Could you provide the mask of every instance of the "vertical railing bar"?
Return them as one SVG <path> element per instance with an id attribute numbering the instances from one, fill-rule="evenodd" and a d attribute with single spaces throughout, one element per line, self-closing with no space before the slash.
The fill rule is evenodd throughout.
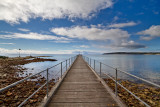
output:
<path id="1" fill-rule="evenodd" d="M 117 67 L 116 70 L 116 76 L 115 87 L 115 91 L 116 97 L 118 93 L 117 92 L 117 75 L 118 77 L 117 72 Z"/>
<path id="2" fill-rule="evenodd" d="M 100 78 L 101 76 L 101 65 L 102 65 L 100 61 Z"/>
<path id="3" fill-rule="evenodd" d="M 94 61 L 94 72 L 95 70 L 95 59 Z"/>
<path id="4" fill-rule="evenodd" d="M 67 59 L 66 61 L 66 72 L 67 70 Z"/>
<path id="5" fill-rule="evenodd" d="M 92 58 L 91 60 L 91 68 L 92 66 Z"/>
<path id="6" fill-rule="evenodd" d="M 48 85 L 48 67 L 47 70 L 47 98 L 48 96 L 48 90 L 49 92 Z"/>
<path id="7" fill-rule="evenodd" d="M 69 59 L 69 67 L 70 65 L 70 57 Z"/>
<path id="8" fill-rule="evenodd" d="M 71 58 L 71 65 L 73 62 L 73 58 Z"/>
<path id="9" fill-rule="evenodd" d="M 61 63 L 61 79 L 62 77 L 62 61 Z"/>

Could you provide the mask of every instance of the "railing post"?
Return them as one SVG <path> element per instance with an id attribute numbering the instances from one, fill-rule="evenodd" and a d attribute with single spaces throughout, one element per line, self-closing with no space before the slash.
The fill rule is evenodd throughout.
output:
<path id="1" fill-rule="evenodd" d="M 70 57 L 69 59 L 69 67 L 70 65 Z"/>
<path id="2" fill-rule="evenodd" d="M 73 62 L 73 60 L 71 56 L 71 65 Z"/>
<path id="3" fill-rule="evenodd" d="M 90 59 L 90 67 L 91 65 L 91 57 Z"/>
<path id="4" fill-rule="evenodd" d="M 62 77 L 62 61 L 61 63 L 61 79 Z"/>
<path id="5" fill-rule="evenodd" d="M 88 59 L 88 65 L 89 63 L 89 57 Z"/>
<path id="6" fill-rule="evenodd" d="M 49 92 L 48 87 L 48 67 L 47 69 L 47 91 L 46 89 L 47 93 L 47 98 L 48 96 L 48 90 Z"/>
<path id="7" fill-rule="evenodd" d="M 87 56 L 86 62 L 88 63 L 88 58 Z"/>
<path id="8" fill-rule="evenodd" d="M 94 61 L 94 72 L 95 70 L 95 59 Z"/>
<path id="9" fill-rule="evenodd" d="M 101 67 L 102 63 L 100 61 L 100 78 L 101 76 Z"/>
<path id="10" fill-rule="evenodd" d="M 117 75 L 118 77 L 117 72 L 117 68 L 115 69 L 116 71 L 116 78 L 115 87 L 115 91 L 116 97 L 118 93 L 117 92 Z"/>
<path id="11" fill-rule="evenodd" d="M 66 72 L 67 70 L 67 59 L 66 61 Z"/>

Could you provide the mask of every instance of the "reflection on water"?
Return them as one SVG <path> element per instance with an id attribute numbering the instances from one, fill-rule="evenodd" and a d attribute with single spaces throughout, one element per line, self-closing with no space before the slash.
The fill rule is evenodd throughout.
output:
<path id="1" fill-rule="evenodd" d="M 34 74 L 46 69 L 55 65 L 61 62 L 74 56 L 76 55 L 73 54 L 71 55 L 31 55 L 34 56 L 51 56 L 49 57 L 40 57 L 42 58 L 57 59 L 57 61 L 51 61 L 39 62 L 35 62 L 23 65 L 24 68 L 27 68 L 26 72 L 23 72 L 18 75 L 24 77 L 30 75 L 30 74 Z M 61 71 L 60 70 L 60 65 L 57 66 L 49 70 L 49 76 L 50 78 L 57 77 L 61 74 L 57 72 Z M 65 72 L 66 68 L 65 69 L 66 63 L 63 63 L 63 72 Z M 46 76 L 46 72 L 45 72 L 40 75 Z M 27 55 L 23 55 L 21 56 L 25 56 Z M 12 57 L 14 57 L 13 54 Z"/>

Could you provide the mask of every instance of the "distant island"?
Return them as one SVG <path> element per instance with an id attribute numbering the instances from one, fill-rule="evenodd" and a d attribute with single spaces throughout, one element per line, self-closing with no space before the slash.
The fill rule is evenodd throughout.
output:
<path id="1" fill-rule="evenodd" d="M 103 53 L 103 55 L 114 54 L 128 54 L 139 55 L 143 54 L 141 55 L 160 55 L 160 52 L 113 52 L 109 53 Z"/>

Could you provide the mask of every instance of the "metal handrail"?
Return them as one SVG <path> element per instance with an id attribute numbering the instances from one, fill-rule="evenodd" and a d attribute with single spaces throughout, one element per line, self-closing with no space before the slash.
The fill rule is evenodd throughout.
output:
<path id="1" fill-rule="evenodd" d="M 61 70 L 60 71 L 61 71 L 61 78 L 63 74 L 62 74 L 62 69 L 64 69 L 66 67 L 66 70 L 67 70 L 67 66 L 68 64 L 67 63 L 65 67 L 62 68 L 62 63 L 67 61 L 66 61 L 69 60 L 69 66 L 68 67 L 71 66 L 71 64 L 73 64 L 77 57 L 77 55 L 73 57 L 70 58 L 64 61 L 61 62 L 51 67 L 23 79 L 24 79 L 20 80 L 5 87 L 0 89 L 0 93 L 1 93 L 6 90 L 14 86 L 16 86 L 17 84 L 19 84 L 23 82 L 26 80 L 45 71 L 47 71 L 47 81 L 40 87 L 36 91 L 35 90 L 33 94 L 30 95 L 28 98 L 25 99 L 18 107 L 21 107 L 22 105 L 25 104 L 26 101 L 28 101 L 33 95 L 35 95 L 39 90 L 42 89 L 44 86 L 47 85 L 47 97 L 48 97 L 48 83 L 49 81 L 48 81 L 48 70 L 61 64 Z"/>
<path id="2" fill-rule="evenodd" d="M 147 80 L 134 75 L 126 72 L 118 69 L 109 65 L 103 63 L 99 61 L 95 60 L 96 61 L 102 64 L 111 68 L 115 70 L 117 69 L 117 71 L 122 72 L 126 74 L 141 80 L 145 82 L 153 85 L 159 88 L 160 88 L 160 85 L 157 84 Z M 85 55 L 84 57 L 86 57 Z M 87 58 L 89 58 L 88 56 Z M 90 59 L 91 59 L 91 58 L 90 57 Z"/>
<path id="3" fill-rule="evenodd" d="M 104 74 L 110 78 L 115 82 L 115 93 L 117 97 L 117 92 L 118 94 L 117 89 L 117 84 L 120 86 L 133 96 L 138 100 L 144 104 L 145 106 L 150 107 L 147 103 L 142 100 L 137 96 L 130 91 L 125 87 L 118 82 L 117 79 L 117 74 L 118 70 L 120 72 L 122 72 L 128 75 L 143 81 L 147 83 L 152 84 L 152 85 L 157 87 L 160 88 L 160 85 L 157 84 L 152 82 L 139 77 L 134 75 L 121 70 L 119 70 L 116 68 L 109 65 L 108 65 L 96 60 L 94 60 L 94 66 L 93 68 L 96 73 L 95 68 L 95 61 L 99 62 L 100 64 L 100 71 L 98 72 L 100 72 L 99 76 L 100 74 L 100 78 L 102 73 L 101 72 L 101 66 L 102 64 L 115 70 L 116 72 L 116 79 L 115 79 L 109 75 L 104 73 L 102 74 Z M 91 68 L 92 68 L 91 61 L 92 60 L 94 59 L 88 58 L 90 57 L 83 56 L 83 59 L 88 63 Z"/>
<path id="4" fill-rule="evenodd" d="M 145 82 L 153 85 L 159 88 L 160 88 L 160 85 L 157 84 L 152 82 L 139 77 L 132 74 L 128 73 L 124 71 L 118 70 L 119 71 L 131 76 L 136 78 Z"/>
<path id="5" fill-rule="evenodd" d="M 138 97 L 126 88 L 117 81 L 117 83 L 119 85 L 129 93 L 132 95 L 137 99 L 148 107 L 151 107 L 149 105 Z M 114 80 L 114 78 L 107 74 L 103 73 L 103 74 L 107 76 L 115 82 L 116 82 L 116 80 Z"/>
<path id="6" fill-rule="evenodd" d="M 0 93 L 18 84 L 21 83 L 30 78 L 43 72 L 47 70 L 44 70 L 40 72 L 32 75 L 23 79 L 13 83 L 5 87 L 0 89 Z"/>
<path id="7" fill-rule="evenodd" d="M 21 107 L 24 103 L 25 105 L 26 100 L 27 101 L 33 96 L 41 89 L 48 83 L 46 82 L 32 94 L 19 105 L 18 107 Z"/>

